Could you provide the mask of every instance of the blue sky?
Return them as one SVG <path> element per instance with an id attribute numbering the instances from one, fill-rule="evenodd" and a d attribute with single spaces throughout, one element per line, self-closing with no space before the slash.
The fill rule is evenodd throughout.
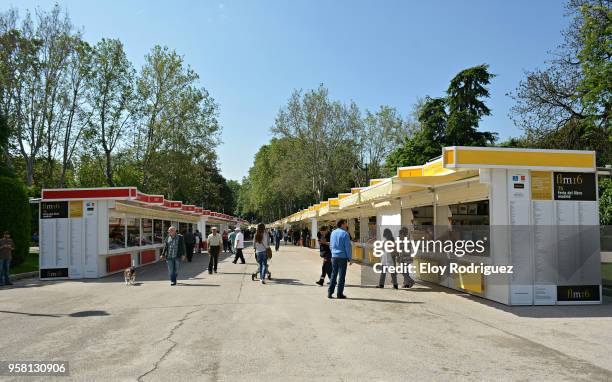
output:
<path id="1" fill-rule="evenodd" d="M 285 104 L 294 88 L 311 89 L 323 83 L 329 88 L 331 97 L 346 102 L 353 100 L 363 109 L 375 109 L 384 104 L 396 107 L 404 115 L 408 115 L 418 97 L 443 95 L 451 78 L 462 69 L 486 62 L 497 76 L 490 87 L 491 97 L 488 104 L 494 114 L 481 122 L 481 129 L 497 131 L 502 139 L 521 134 L 507 117 L 513 102 L 505 93 L 515 89 L 525 70 L 543 66 L 547 53 L 561 42 L 561 30 L 568 24 L 563 1 L 467 1 L 318 0 L 282 1 L 129 1 L 109 0 L 105 1 L 58 1 L 69 13 L 75 25 L 83 28 L 85 38 L 92 42 L 104 37 L 121 39 L 130 58 L 138 69 L 142 64 L 144 55 L 156 44 L 166 45 L 176 50 L 201 75 L 201 83 L 219 103 L 223 143 L 218 149 L 222 173 L 226 178 L 239 179 L 247 173 L 257 149 L 271 138 L 269 130 L 280 107 Z M 20 9 L 39 7 L 49 10 L 56 1 L 28 0 L 0 1 L 3 11 L 13 5 Z"/>

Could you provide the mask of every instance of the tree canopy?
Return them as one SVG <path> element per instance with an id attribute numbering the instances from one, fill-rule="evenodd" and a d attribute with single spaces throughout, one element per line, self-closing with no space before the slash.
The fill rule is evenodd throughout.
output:
<path id="1" fill-rule="evenodd" d="M 386 164 L 389 173 L 393 174 L 397 167 L 422 164 L 440 155 L 443 146 L 482 146 L 493 144 L 497 138 L 495 133 L 478 131 L 480 119 L 492 113 L 485 103 L 485 99 L 490 96 L 487 87 L 494 75 L 488 72 L 488 65 L 483 65 L 462 70 L 451 80 L 445 97 L 434 98 L 427 96 L 417 107 L 415 112 L 418 123 L 417 127 L 411 136 L 407 136 L 401 146 L 389 154 Z"/>
<path id="2" fill-rule="evenodd" d="M 92 45 L 84 40 L 81 32 L 75 28 L 66 12 L 57 5 L 48 11 L 37 9 L 34 14 L 27 12 L 21 17 L 15 8 L 0 14 L 0 115 L 3 139 L 1 144 L 4 166 L 22 179 L 35 195 L 44 187 L 71 187 L 136 186 L 144 192 L 156 193 L 230 214 L 234 213 L 236 187 L 231 188 L 219 171 L 216 149 L 220 142 L 219 106 L 201 83 L 199 75 L 185 62 L 185 58 L 166 46 L 155 45 L 146 56 L 142 68 L 136 68 L 128 58 L 120 39 L 103 38 Z"/>

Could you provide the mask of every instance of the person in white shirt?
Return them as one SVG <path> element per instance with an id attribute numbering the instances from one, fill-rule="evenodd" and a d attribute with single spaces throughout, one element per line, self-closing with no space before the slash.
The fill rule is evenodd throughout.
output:
<path id="1" fill-rule="evenodd" d="M 241 260 L 241 264 L 245 264 L 245 259 L 243 255 L 244 241 L 244 236 L 239 227 L 238 226 L 235 230 L 236 233 L 234 241 L 234 248 L 236 251 L 235 257 L 233 263 L 236 264 L 239 258 Z"/>
<path id="2" fill-rule="evenodd" d="M 217 230 L 216 226 L 211 228 L 212 233 L 207 238 L 209 257 L 210 255 L 208 269 L 209 274 L 217 273 L 218 259 L 221 247 L 222 240 L 222 236 L 216 232 Z"/>

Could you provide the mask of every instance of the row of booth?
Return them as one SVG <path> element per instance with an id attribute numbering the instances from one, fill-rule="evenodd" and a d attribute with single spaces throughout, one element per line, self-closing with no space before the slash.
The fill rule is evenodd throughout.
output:
<path id="1" fill-rule="evenodd" d="M 213 225 L 222 232 L 238 226 L 244 227 L 248 225 L 246 221 L 226 214 L 215 212 L 179 201 L 168 200 L 162 195 L 148 195 L 139 191 L 134 187 L 114 187 L 110 188 L 64 189 L 43 189 L 39 205 L 39 267 L 41 279 L 67 279 L 96 278 L 120 271 L 131 266 L 139 266 L 158 261 L 165 236 L 170 226 L 175 226 L 180 233 L 199 231 L 204 237 Z"/>
<path id="2" fill-rule="evenodd" d="M 353 258 L 369 265 L 380 260 L 374 256 L 373 242 L 381 239 L 384 229 L 390 229 L 396 238 L 402 226 L 409 231 L 410 238 L 417 240 L 481 240 L 487 244 L 483 253 L 457 254 L 438 250 L 422 251 L 414 258 L 416 278 L 510 305 L 601 304 L 601 262 L 596 159 L 593 151 L 517 149 L 482 147 L 444 147 L 441 156 L 423 165 L 398 168 L 395 176 L 384 179 L 373 179 L 367 187 L 355 188 L 272 223 L 274 227 L 312 230 L 310 247 L 317 248 L 316 234 L 321 225 L 335 226 L 336 219 L 346 218 L 353 241 Z M 448 265 L 452 262 L 462 264 L 513 266 L 513 274 L 488 274 L 465 267 L 468 271 L 450 274 L 419 272 L 419 264 Z"/>

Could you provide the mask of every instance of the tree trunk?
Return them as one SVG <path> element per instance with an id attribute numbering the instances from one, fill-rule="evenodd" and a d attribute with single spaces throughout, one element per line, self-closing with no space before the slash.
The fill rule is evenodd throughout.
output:
<path id="1" fill-rule="evenodd" d="M 34 165 L 33 160 L 34 162 L 33 156 L 29 156 L 26 160 L 27 183 L 27 187 L 31 187 L 33 183 L 33 169 Z"/>
<path id="2" fill-rule="evenodd" d="M 111 153 L 109 150 L 105 150 L 106 162 L 106 169 L 105 173 L 108 187 L 114 187 L 115 185 L 113 179 L 112 166 L 112 162 Z"/>

